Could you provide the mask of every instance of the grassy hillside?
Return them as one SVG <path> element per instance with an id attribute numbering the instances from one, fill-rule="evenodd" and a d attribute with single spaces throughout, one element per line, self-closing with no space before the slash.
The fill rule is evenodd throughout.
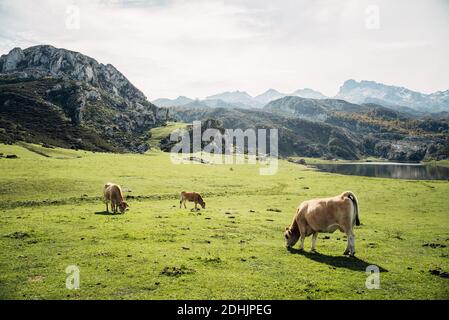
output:
<path id="1" fill-rule="evenodd" d="M 414 181 L 345 176 L 316 172 L 303 166 L 280 160 L 279 172 L 273 176 L 260 176 L 256 165 L 171 164 L 168 153 L 156 152 L 141 155 L 96 153 L 59 149 L 48 149 L 33 145 L 16 146 L 0 145 L 0 153 L 18 155 L 18 159 L 0 158 L 0 198 L 2 205 L 0 213 L 0 299 L 7 299 L 244 299 L 248 298 L 261 299 L 449 299 L 449 279 L 432 274 L 430 270 L 449 270 L 449 239 L 447 201 L 449 181 Z M 342 233 L 319 236 L 317 244 L 318 253 L 310 253 L 311 238 L 306 239 L 306 253 L 286 251 L 282 231 L 291 220 L 297 205 L 305 199 L 333 195 L 348 189 L 353 191 L 359 196 L 362 226 L 355 229 L 357 258 L 342 256 L 346 243 Z M 101 200 L 102 186 L 107 181 L 117 182 L 125 188 L 131 210 L 123 215 L 108 215 Z M 183 190 L 195 190 L 205 194 L 206 208 L 198 213 L 179 208 L 178 193 Z M 366 290 L 366 267 L 372 264 L 381 267 L 381 289 Z M 80 270 L 80 290 L 65 289 L 67 265 L 77 265 Z"/>
<path id="2" fill-rule="evenodd" d="M 188 124 L 187 124 L 180 122 L 167 122 L 166 126 L 158 127 L 154 128 L 150 130 L 150 137 L 149 141 L 150 149 L 153 150 L 158 150 L 160 149 L 160 145 L 159 145 L 162 139 L 169 137 L 172 132 L 177 129 L 187 129 Z"/>

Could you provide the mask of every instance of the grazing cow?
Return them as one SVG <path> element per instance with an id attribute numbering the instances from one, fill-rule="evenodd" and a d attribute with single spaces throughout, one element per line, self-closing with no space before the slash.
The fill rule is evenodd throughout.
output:
<path id="1" fill-rule="evenodd" d="M 126 211 L 129 206 L 124 200 L 122 190 L 120 186 L 116 184 L 112 183 L 106 183 L 104 186 L 104 199 L 106 206 L 106 211 L 109 212 L 108 208 L 108 204 L 110 201 L 111 205 L 111 209 L 115 214 L 117 211 L 117 206 L 122 214 Z"/>
<path id="2" fill-rule="evenodd" d="M 204 210 L 206 205 L 206 204 L 203 200 L 202 196 L 198 193 L 194 192 L 188 192 L 182 191 L 180 197 L 180 207 L 181 209 L 181 205 L 184 204 L 184 208 L 187 208 L 185 202 L 187 201 L 196 203 L 195 204 L 195 210 L 198 210 L 197 207 L 198 202 Z"/>
<path id="3" fill-rule="evenodd" d="M 305 201 L 301 203 L 297 210 L 291 225 L 285 229 L 285 236 L 287 247 L 290 248 L 296 244 L 299 238 L 301 242 L 301 250 L 304 250 L 304 240 L 306 236 L 312 235 L 312 251 L 315 251 L 316 240 L 318 233 L 332 233 L 338 229 L 346 234 L 348 239 L 347 246 L 344 255 L 355 255 L 355 236 L 353 232 L 353 225 L 360 226 L 358 203 L 356 196 L 352 192 L 348 191 L 337 196 L 329 198 L 317 199 Z"/>

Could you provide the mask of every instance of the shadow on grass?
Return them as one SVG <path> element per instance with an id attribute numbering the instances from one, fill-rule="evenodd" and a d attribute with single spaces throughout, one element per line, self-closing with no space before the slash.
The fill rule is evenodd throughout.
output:
<path id="1" fill-rule="evenodd" d="M 119 213 L 115 213 L 104 211 L 99 211 L 94 213 L 97 215 L 120 215 Z"/>
<path id="2" fill-rule="evenodd" d="M 288 250 L 293 254 L 298 254 L 303 256 L 309 259 L 317 262 L 322 263 L 338 268 L 344 268 L 356 271 L 366 271 L 367 266 L 373 265 L 377 266 L 381 272 L 388 272 L 388 270 L 374 263 L 367 262 L 354 256 L 355 257 L 341 256 L 334 256 L 326 255 L 316 252 L 307 252 L 299 249 L 289 248 Z"/>

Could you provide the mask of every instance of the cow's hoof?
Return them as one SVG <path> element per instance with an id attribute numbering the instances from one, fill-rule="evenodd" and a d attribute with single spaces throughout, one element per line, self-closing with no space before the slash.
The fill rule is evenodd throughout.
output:
<path id="1" fill-rule="evenodd" d="M 311 253 L 317 253 L 317 250 L 315 249 L 311 249 Z"/>
<path id="2" fill-rule="evenodd" d="M 348 255 L 351 257 L 355 257 L 355 252 L 353 252 Z"/>
<path id="3" fill-rule="evenodd" d="M 349 250 L 345 250 L 347 251 L 344 251 L 343 255 L 349 255 Z"/>

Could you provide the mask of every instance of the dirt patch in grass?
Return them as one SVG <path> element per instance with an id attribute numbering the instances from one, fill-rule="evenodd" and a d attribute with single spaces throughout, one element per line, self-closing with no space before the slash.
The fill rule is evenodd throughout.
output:
<path id="1" fill-rule="evenodd" d="M 434 275 L 444 278 L 449 278 L 449 272 L 443 271 L 442 269 L 438 268 L 434 269 L 429 270 L 429 272 L 433 275 Z"/>
<path id="2" fill-rule="evenodd" d="M 31 277 L 27 280 L 30 282 L 42 282 L 45 278 L 45 276 L 39 275 Z"/>
<path id="3" fill-rule="evenodd" d="M 447 247 L 446 245 L 437 243 L 426 243 L 422 245 L 423 247 L 438 248 L 443 248 Z"/>
<path id="4" fill-rule="evenodd" d="M 31 237 L 29 233 L 21 231 L 17 231 L 10 234 L 4 236 L 13 239 L 23 239 Z"/>
<path id="5" fill-rule="evenodd" d="M 223 260 L 219 257 L 208 257 L 204 258 L 202 257 L 198 257 L 198 261 L 199 260 L 204 263 L 209 264 L 217 264 L 222 262 Z"/>
<path id="6" fill-rule="evenodd" d="M 182 265 L 179 267 L 174 266 L 172 267 L 165 266 L 163 270 L 162 270 L 160 274 L 163 275 L 173 277 L 183 276 L 182 275 L 195 273 L 195 270 L 193 269 L 187 268 L 186 266 Z"/>

